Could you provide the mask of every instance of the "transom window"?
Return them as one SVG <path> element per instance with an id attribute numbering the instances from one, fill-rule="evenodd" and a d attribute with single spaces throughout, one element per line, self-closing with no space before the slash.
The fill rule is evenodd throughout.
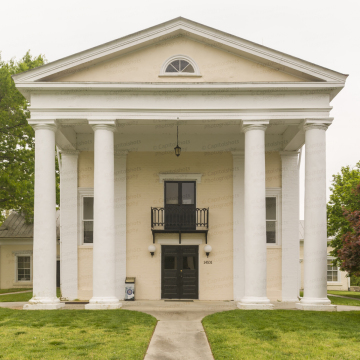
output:
<path id="1" fill-rule="evenodd" d="M 165 72 L 168 73 L 195 73 L 193 66 L 187 61 L 185 60 L 174 60 L 167 66 Z"/>
<path id="2" fill-rule="evenodd" d="M 17 281 L 29 281 L 31 280 L 30 265 L 30 256 L 17 256 Z"/>

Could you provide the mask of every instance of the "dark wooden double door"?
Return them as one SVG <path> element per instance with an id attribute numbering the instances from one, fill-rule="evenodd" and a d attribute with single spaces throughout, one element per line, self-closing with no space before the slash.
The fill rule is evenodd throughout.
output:
<path id="1" fill-rule="evenodd" d="M 161 297 L 164 299 L 198 299 L 198 278 L 199 274 L 198 267 L 198 246 L 172 245 L 162 245 L 162 274 Z"/>

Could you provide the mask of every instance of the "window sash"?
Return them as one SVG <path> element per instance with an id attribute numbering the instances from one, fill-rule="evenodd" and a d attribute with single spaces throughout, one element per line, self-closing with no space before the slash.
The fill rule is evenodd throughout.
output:
<path id="1" fill-rule="evenodd" d="M 17 256 L 17 281 L 31 281 L 31 257 L 29 256 Z"/>

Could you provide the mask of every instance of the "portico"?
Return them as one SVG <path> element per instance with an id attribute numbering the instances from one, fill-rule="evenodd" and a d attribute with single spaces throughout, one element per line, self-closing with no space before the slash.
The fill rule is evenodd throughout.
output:
<path id="1" fill-rule="evenodd" d="M 89 299 L 88 309 L 113 309 L 121 307 L 126 276 L 136 277 L 136 299 L 161 299 L 164 270 L 174 279 L 168 286 L 183 286 L 192 277 L 187 291 L 202 300 L 235 300 L 241 309 L 272 309 L 271 301 L 298 301 L 299 225 L 299 150 L 305 144 L 306 154 L 305 206 L 305 294 L 297 306 L 304 310 L 334 310 L 326 296 L 326 210 L 325 177 L 326 128 L 332 123 L 330 101 L 343 87 L 347 76 L 284 54 L 281 67 L 274 63 L 280 53 L 251 42 L 252 50 L 248 51 L 249 41 L 179 18 L 145 31 L 137 58 L 128 48 L 128 41 L 135 43 L 141 40 L 134 34 L 111 45 L 113 55 L 100 56 L 92 49 L 13 77 L 17 87 L 31 102 L 31 124 L 35 130 L 35 157 L 34 296 L 25 309 L 55 309 L 63 306 L 56 297 L 55 276 L 55 144 L 61 151 L 61 287 L 63 298 Z M 125 69 L 131 59 L 141 73 L 145 54 L 149 62 L 159 63 L 158 74 L 152 79 L 134 73 L 131 82 Z M 154 235 L 150 227 L 150 208 L 165 208 L 162 232 Z M 182 212 L 176 223 L 168 217 L 170 205 L 188 207 L 189 221 Z M 194 217 L 200 209 L 208 209 L 207 238 L 202 227 L 206 223 Z M 180 157 L 175 156 L 176 127 L 179 127 Z M 152 258 L 146 248 L 154 242 L 156 251 Z M 208 258 L 204 251 L 206 242 L 213 248 Z M 221 69 L 222 60 L 233 66 L 230 70 Z M 218 62 L 208 63 L 211 51 Z M 212 45 L 215 34 L 219 36 L 216 47 Z M 185 228 L 181 238 L 171 230 L 180 231 Z M 199 40 L 205 50 L 199 51 Z"/>

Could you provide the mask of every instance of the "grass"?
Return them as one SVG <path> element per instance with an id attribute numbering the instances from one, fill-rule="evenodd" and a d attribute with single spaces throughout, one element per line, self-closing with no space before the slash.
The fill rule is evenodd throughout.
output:
<path id="1" fill-rule="evenodd" d="M 28 292 L 26 293 L 17 293 L 6 295 L 1 295 L 0 298 L 0 302 L 20 302 L 29 301 L 32 297 L 33 293 L 32 292 Z M 57 288 L 57 297 L 61 297 L 61 295 L 60 288 Z"/>
<path id="2" fill-rule="evenodd" d="M 143 359 L 157 320 L 149 315 L 139 312 L 123 310 L 89 311 L 84 310 L 24 311 L 5 309 L 0 309 L 0 358 L 7 359 L 110 359 L 132 360 Z"/>
<path id="3" fill-rule="evenodd" d="M 33 289 L 31 288 L 13 288 L 9 289 L 0 289 L 0 294 L 9 293 L 24 291 L 28 291 Z"/>
<path id="4" fill-rule="evenodd" d="M 350 299 L 341 298 L 333 296 L 329 295 L 331 296 L 328 296 L 329 299 L 333 305 L 339 305 L 356 306 L 360 306 L 360 302 L 359 300 L 348 298 Z"/>
<path id="5" fill-rule="evenodd" d="M 359 299 L 360 301 L 360 292 L 343 291 L 327 291 L 329 295 L 330 294 L 344 296 L 355 298 Z"/>
<path id="6" fill-rule="evenodd" d="M 203 318 L 203 323 L 209 342 L 216 360 L 265 359 L 332 359 L 351 360 L 359 358 L 360 348 L 359 336 L 360 328 L 360 312 L 322 312 L 279 310 L 270 311 L 248 310 L 234 310 L 215 314 Z"/>

